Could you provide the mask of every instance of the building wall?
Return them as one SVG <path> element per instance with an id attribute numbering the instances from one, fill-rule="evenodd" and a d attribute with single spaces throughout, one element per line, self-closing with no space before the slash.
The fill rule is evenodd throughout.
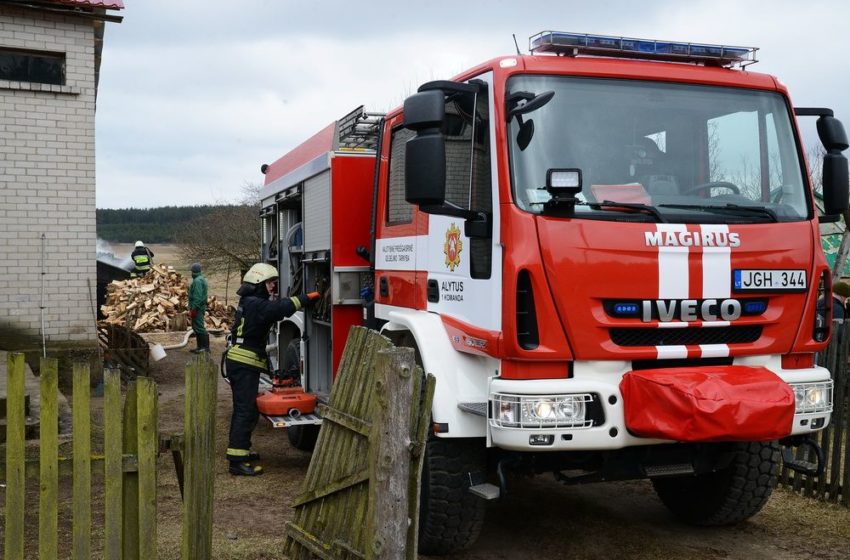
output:
<path id="1" fill-rule="evenodd" d="M 59 86 L 0 80 L 0 270 L 0 349 L 5 341 L 40 340 L 42 297 L 44 304 L 44 331 L 49 343 L 95 343 L 94 306 L 96 272 L 95 163 L 95 118 L 94 31 L 93 20 L 0 6 L 0 46 L 66 53 L 66 85 Z M 44 256 L 42 260 L 42 235 L 44 239 Z"/>

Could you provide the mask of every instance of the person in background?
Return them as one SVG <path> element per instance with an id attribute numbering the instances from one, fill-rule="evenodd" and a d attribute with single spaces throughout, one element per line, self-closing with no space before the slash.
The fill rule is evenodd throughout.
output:
<path id="1" fill-rule="evenodd" d="M 146 247 L 142 241 L 138 240 L 135 244 L 135 248 L 131 254 L 132 261 L 133 259 L 134 268 L 131 274 L 131 278 L 136 278 L 145 276 L 150 271 L 153 261 L 154 253 Z"/>
<path id="2" fill-rule="evenodd" d="M 196 336 L 196 348 L 191 353 L 209 352 L 209 336 L 205 327 L 205 312 L 206 310 L 208 289 L 207 282 L 202 272 L 200 263 L 195 263 L 191 265 L 192 280 L 188 292 L 188 301 L 189 314 L 192 321 L 192 328 Z"/>
<path id="3" fill-rule="evenodd" d="M 225 370 L 232 391 L 233 407 L 227 452 L 230 473 L 235 475 L 254 476 L 263 473 L 262 467 L 256 464 L 260 456 L 251 450 L 251 434 L 257 423 L 259 416 L 256 400 L 258 392 L 260 374 L 268 371 L 268 357 L 265 349 L 271 327 L 277 322 L 300 310 L 314 305 L 321 297 L 318 292 L 277 299 L 278 281 L 278 271 L 274 266 L 258 262 L 248 270 L 237 293 L 240 297 L 231 334 L 231 345 L 226 353 Z"/>

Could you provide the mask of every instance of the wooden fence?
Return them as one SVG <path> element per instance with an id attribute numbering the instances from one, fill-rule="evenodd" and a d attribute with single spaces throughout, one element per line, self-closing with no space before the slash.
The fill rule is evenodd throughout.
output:
<path id="1" fill-rule="evenodd" d="M 285 551 L 293 560 L 308 558 L 337 559 L 415 559 L 418 525 L 419 479 L 428 429 L 435 382 L 433 376 L 424 377 L 420 368 L 414 366 L 414 354 L 410 348 L 394 349 L 387 338 L 361 327 L 354 327 L 350 333 L 328 405 L 322 408 L 323 424 L 301 493 L 292 503 L 296 510 L 292 523 L 287 524 Z"/>
<path id="2" fill-rule="evenodd" d="M 103 455 L 92 455 L 91 443 L 90 373 L 86 365 L 75 365 L 73 369 L 72 427 L 72 458 L 59 456 L 58 364 L 56 359 L 41 359 L 40 386 L 41 396 L 39 457 L 27 457 L 25 443 L 25 367 L 23 354 L 10 354 L 8 359 L 6 463 L 0 462 L 0 473 L 6 484 L 5 522 L 5 559 L 25 558 L 25 520 L 27 479 L 38 477 L 38 559 L 52 560 L 67 552 L 67 543 L 58 544 L 58 523 L 60 476 L 71 467 L 72 488 L 72 530 L 71 557 L 75 560 L 90 560 L 92 548 L 92 470 L 102 468 L 104 496 L 103 558 L 107 560 L 157 560 L 157 457 L 161 449 L 170 447 L 174 453 L 182 491 L 185 470 L 183 559 L 211 559 L 213 480 L 214 422 L 218 370 L 207 354 L 192 360 L 186 370 L 185 437 L 159 438 L 157 411 L 157 386 L 151 378 L 139 377 L 129 384 L 122 408 L 120 375 L 118 370 L 106 370 L 104 377 L 103 430 Z"/>
<path id="3" fill-rule="evenodd" d="M 842 325 L 836 324 L 833 339 L 826 351 L 820 354 L 818 363 L 831 371 L 834 383 L 833 392 L 834 407 L 830 425 L 814 437 L 822 449 L 826 468 L 821 476 L 806 476 L 784 468 L 779 480 L 782 485 L 806 496 L 841 504 L 850 508 L 850 425 L 850 374 L 848 374 L 848 349 L 850 349 L 850 330 L 845 331 L 850 325 Z M 797 458 L 810 461 L 814 460 L 809 449 L 802 447 L 797 450 Z"/>

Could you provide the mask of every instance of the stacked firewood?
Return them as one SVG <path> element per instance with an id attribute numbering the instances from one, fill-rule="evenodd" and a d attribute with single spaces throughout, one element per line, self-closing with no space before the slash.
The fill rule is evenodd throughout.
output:
<path id="1" fill-rule="evenodd" d="M 111 282 L 107 287 L 106 303 L 101 306 L 101 311 L 106 318 L 104 322 L 108 324 L 125 326 L 135 332 L 165 332 L 188 329 L 191 321 L 188 316 L 188 283 L 169 265 L 154 265 L 149 273 L 141 278 Z M 229 330 L 235 312 L 233 306 L 227 306 L 211 295 L 208 300 L 205 318 L 206 328 L 212 330 Z"/>

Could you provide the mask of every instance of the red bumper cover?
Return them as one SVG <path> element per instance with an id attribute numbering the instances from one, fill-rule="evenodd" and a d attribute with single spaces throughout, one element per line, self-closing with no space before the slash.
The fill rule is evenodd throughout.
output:
<path id="1" fill-rule="evenodd" d="M 620 385 L 624 401 L 626 425 L 630 432 L 641 437 L 667 439 L 685 442 L 729 441 L 767 441 L 790 435 L 795 411 L 795 400 L 793 391 L 781 378 L 763 367 L 724 366 L 716 368 L 678 368 L 632 371 L 624 375 Z"/>

